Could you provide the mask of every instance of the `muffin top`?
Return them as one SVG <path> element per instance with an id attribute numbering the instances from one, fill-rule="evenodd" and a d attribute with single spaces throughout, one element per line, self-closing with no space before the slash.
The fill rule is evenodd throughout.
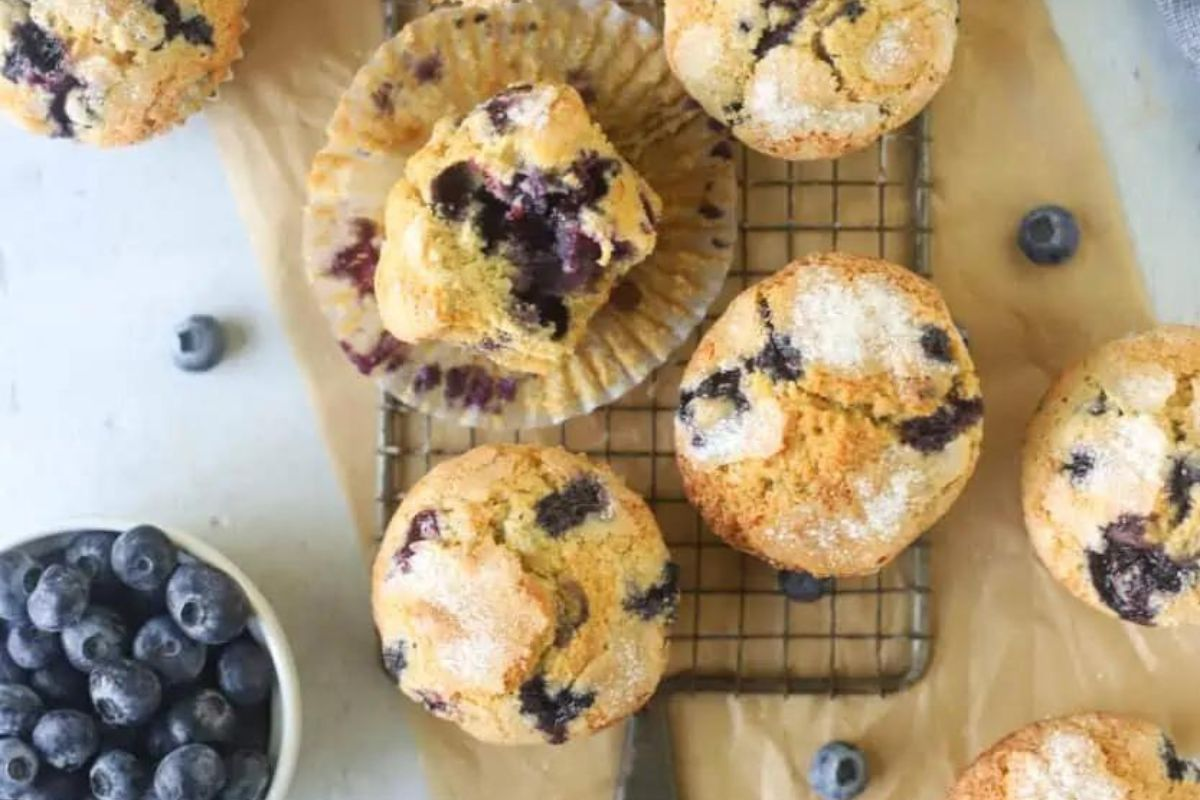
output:
<path id="1" fill-rule="evenodd" d="M 1200 768 L 1193 762 L 1180 758 L 1172 741 L 1155 725 L 1135 718 L 1092 713 L 1034 723 L 1004 739 L 980 757 L 968 768 L 948 795 L 947 800 L 1167 800 L 1190 800 L 1200 797 Z"/>
<path id="2" fill-rule="evenodd" d="M 785 2 L 750 0 L 666 0 L 666 52 L 678 77 L 709 114 L 730 127 L 736 136 L 751 147 L 776 156 L 795 159 L 832 158 L 871 143 L 884 132 L 902 126 L 927 104 L 950 70 L 957 33 L 957 0 L 792 0 Z"/>
<path id="3" fill-rule="evenodd" d="M 661 203 L 652 189 L 615 150 L 591 118 L 577 90 L 563 84 L 515 85 L 479 105 L 460 120 L 446 118 L 436 126 L 428 143 L 413 155 L 388 199 L 386 233 L 374 284 L 385 326 L 401 341 L 444 341 L 474 347 L 501 366 L 536 373 L 548 372 L 574 349 L 593 314 L 603 306 L 618 279 L 653 251 Z"/>
<path id="4" fill-rule="evenodd" d="M 241 55 L 239 39 L 245 27 L 242 0 L 0 0 L 0 52 L 4 52 L 0 83 L 0 104 L 26 127 L 36 132 L 106 146 L 135 143 L 175 125 L 202 106 L 230 74 L 230 64 Z"/>
<path id="5" fill-rule="evenodd" d="M 738 296 L 701 342 L 685 370 L 675 427 L 677 455 L 688 495 L 718 535 L 779 567 L 827 575 L 867 574 L 879 570 L 946 510 L 973 469 L 981 438 L 982 401 L 971 358 L 936 288 L 907 270 L 883 261 L 841 254 L 816 254 L 793 264 Z"/>
<path id="6" fill-rule="evenodd" d="M 455 722 L 480 739 L 503 743 L 558 742 L 608 726 L 641 707 L 652 694 L 665 667 L 666 629 L 677 605 L 676 572 L 650 509 L 609 470 L 558 448 L 489 444 L 438 466 L 409 491 L 391 523 L 374 567 L 373 604 L 386 664 L 403 691 L 434 713 Z"/>
<path id="7" fill-rule="evenodd" d="M 1029 429 L 1023 472 L 1025 516 L 1032 540 L 1044 563 L 1071 591 L 1093 605 L 1134 623 L 1164 625 L 1200 622 L 1200 386 L 1200 328 L 1170 326 L 1105 344 L 1063 375 L 1047 393 Z"/>

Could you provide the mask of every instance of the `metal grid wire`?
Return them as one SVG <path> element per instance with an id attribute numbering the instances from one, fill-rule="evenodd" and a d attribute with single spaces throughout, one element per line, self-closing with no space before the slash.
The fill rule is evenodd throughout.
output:
<path id="1" fill-rule="evenodd" d="M 778 591 L 776 573 L 760 562 L 730 549 L 711 533 L 684 497 L 675 463 L 672 427 L 682 371 L 699 337 L 737 292 L 809 251 L 835 250 L 878 255 L 929 275 L 931 166 L 927 117 L 923 116 L 866 150 L 833 162 L 789 163 L 737 148 L 740 238 L 725 288 L 697 332 L 644 384 L 609 406 L 554 428 L 507 433 L 458 428 L 409 410 L 387 394 L 381 400 L 378 451 L 378 529 L 381 534 L 408 487 L 438 463 L 486 442 L 532 442 L 558 445 L 606 462 L 651 504 L 680 570 L 681 603 L 671 638 L 670 666 L 663 690 L 796 694 L 886 694 L 910 686 L 925 674 L 931 655 L 929 544 L 922 539 L 875 577 L 837 580 L 827 595 L 811 605 L 791 602 Z M 387 4 L 389 30 L 395 30 L 407 9 Z"/>

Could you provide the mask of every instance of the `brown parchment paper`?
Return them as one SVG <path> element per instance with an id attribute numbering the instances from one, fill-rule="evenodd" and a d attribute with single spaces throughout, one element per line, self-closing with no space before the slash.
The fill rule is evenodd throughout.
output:
<path id="1" fill-rule="evenodd" d="M 1036 718 L 1091 708 L 1138 713 L 1167 726 L 1191 751 L 1200 751 L 1200 706 L 1194 674 L 1200 666 L 1200 631 L 1147 631 L 1111 621 L 1064 594 L 1037 564 L 1021 526 L 1018 491 L 1018 454 L 1025 423 L 1054 372 L 1103 340 L 1153 324 L 1096 132 L 1040 0 L 965 0 L 959 56 L 952 79 L 934 104 L 935 276 L 957 317 L 969 328 L 988 403 L 984 459 L 968 491 L 934 535 L 935 661 L 918 687 L 891 698 L 778 698 L 676 697 L 671 704 L 678 779 L 686 800 L 810 797 L 804 775 L 812 750 L 833 736 L 855 740 L 867 748 L 875 777 L 866 798 L 940 798 L 968 760 L 1001 735 Z M 345 363 L 307 291 L 299 250 L 304 175 L 339 92 L 382 35 L 377 0 L 253 0 L 246 59 L 210 114 L 226 168 L 270 287 L 312 386 L 313 400 L 367 550 L 373 523 L 376 390 Z M 451 726 L 412 713 L 423 743 L 428 779 L 438 797 L 603 798 L 612 793 L 620 731 L 558 748 L 501 749 L 472 743 Z M 1026 265 L 1012 243 L 1014 226 L 1025 209 L 1044 200 L 1062 203 L 1079 213 L 1085 232 L 1083 251 L 1070 267 L 1050 271 Z"/>

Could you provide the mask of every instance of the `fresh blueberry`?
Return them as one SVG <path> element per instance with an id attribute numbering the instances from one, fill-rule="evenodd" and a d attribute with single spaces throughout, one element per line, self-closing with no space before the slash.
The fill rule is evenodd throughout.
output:
<path id="1" fill-rule="evenodd" d="M 242 634 L 250 615 L 250 608 L 243 592 L 236 582 L 219 570 L 203 564 L 182 564 L 171 577 L 167 587 L 167 605 L 172 618 L 189 637 L 206 644 L 224 644 Z"/>
<path id="2" fill-rule="evenodd" d="M 82 772 L 74 773 L 56 771 L 43 765 L 39 772 L 39 776 L 33 788 L 19 795 L 19 800 L 81 800 L 88 797 L 88 783 L 86 775 Z"/>
<path id="3" fill-rule="evenodd" d="M 65 628 L 62 633 L 63 649 L 72 666 L 83 672 L 89 672 L 101 663 L 124 655 L 129 642 L 129 631 L 121 616 L 113 610 L 98 606 L 92 606 L 85 613 L 81 620 Z"/>
<path id="4" fill-rule="evenodd" d="M 64 562 L 80 570 L 88 576 L 94 589 L 98 587 L 110 587 L 117 582 L 111 563 L 111 551 L 118 534 L 108 531 L 85 531 L 75 536 L 64 552 Z"/>
<path id="5" fill-rule="evenodd" d="M 226 772 L 222 759 L 215 750 L 203 744 L 192 744 L 177 749 L 165 757 L 158 766 L 154 776 L 153 785 L 159 800 L 213 800 L 226 783 Z"/>
<path id="6" fill-rule="evenodd" d="M 37 585 L 43 570 L 42 565 L 26 553 L 19 551 L 11 551 L 0 555 L 0 618 L 14 622 L 24 621 L 27 617 L 27 601 Z"/>
<path id="7" fill-rule="evenodd" d="M 818 578 L 805 571 L 793 571 L 785 570 L 779 572 L 777 579 L 780 591 L 791 600 L 802 603 L 810 603 L 818 600 L 830 591 L 832 580 Z"/>
<path id="8" fill-rule="evenodd" d="M 162 698 L 161 684 L 154 671 L 142 663 L 126 659 L 120 659 L 101 664 L 89 674 L 89 689 L 92 702 L 101 719 L 111 725 L 141 725 L 148 721 L 159 708 Z"/>
<path id="9" fill-rule="evenodd" d="M 863 792 L 868 784 L 868 770 L 865 757 L 860 749 L 851 744 L 835 741 L 822 746 L 814 756 L 809 769 L 808 778 L 811 787 L 815 793 L 825 800 L 850 800 Z"/>
<path id="10" fill-rule="evenodd" d="M 145 730 L 141 728 L 118 726 L 113 726 L 100 722 L 98 726 L 102 751 L 111 750 L 122 750 L 133 753 L 141 753 L 145 739 Z"/>
<path id="11" fill-rule="evenodd" d="M 79 711 L 61 709 L 47 712 L 39 719 L 32 733 L 32 741 L 43 761 L 58 769 L 73 772 L 83 767 L 96 752 L 99 745 L 99 733 L 92 717 Z"/>
<path id="12" fill-rule="evenodd" d="M 146 592 L 131 589 L 123 586 L 121 592 L 113 598 L 111 605 L 122 616 L 130 630 L 136 630 L 147 621 L 152 618 L 166 614 L 165 584 L 154 591 Z"/>
<path id="13" fill-rule="evenodd" d="M 204 689 L 180 700 L 171 706 L 165 717 L 168 730 L 173 741 L 189 744 L 193 743 L 212 744 L 224 743 L 232 740 L 236 731 L 238 720 L 232 705 L 221 693 L 211 689 Z"/>
<path id="14" fill-rule="evenodd" d="M 232 744 L 235 748 L 259 751 L 265 751 L 269 748 L 271 724 L 270 709 L 266 704 L 257 706 L 238 708 L 238 725 Z"/>
<path id="15" fill-rule="evenodd" d="M 8 651 L 6 646 L 0 646 L 0 683 L 24 683 L 28 677 L 27 671 L 19 666 L 12 658 Z M 7 639 L 6 633 L 4 638 Z"/>
<path id="16" fill-rule="evenodd" d="M 271 779 L 271 767 L 268 758 L 260 752 L 242 750 L 231 754 L 226 762 L 228 782 L 218 796 L 218 800 L 261 800 L 265 795 Z"/>
<path id="17" fill-rule="evenodd" d="M 61 655 L 60 638 L 56 634 L 40 630 L 28 624 L 11 626 L 6 643 L 8 652 L 13 661 L 21 668 L 30 670 L 44 667 Z"/>
<path id="18" fill-rule="evenodd" d="M 220 687 L 231 702 L 241 706 L 259 704 L 267 699 L 273 686 L 275 675 L 270 655 L 256 642 L 248 638 L 243 638 L 228 645 L 221 654 L 218 661 L 218 679 Z"/>
<path id="19" fill-rule="evenodd" d="M 147 621 L 138 632 L 133 642 L 133 654 L 136 659 L 149 665 L 157 671 L 165 684 L 170 685 L 193 682 L 205 668 L 207 650 L 206 646 L 189 638 L 169 616 L 158 616 Z"/>
<path id="20" fill-rule="evenodd" d="M 0 684 L 0 736 L 26 736 L 31 732 L 44 710 L 43 701 L 34 691 L 26 686 L 14 684 Z"/>
<path id="21" fill-rule="evenodd" d="M 30 673 L 30 686 L 51 705 L 83 708 L 87 708 L 89 700 L 86 675 L 76 669 L 64 658 L 57 658 L 47 665 Z"/>
<path id="22" fill-rule="evenodd" d="M 89 772 L 89 781 L 92 793 L 96 800 L 141 800 L 150 783 L 150 775 L 145 765 L 133 754 L 120 750 L 109 750 L 96 758 Z"/>
<path id="23" fill-rule="evenodd" d="M 22 792 L 33 786 L 40 764 L 37 754 L 31 747 L 19 739 L 9 737 L 0 739 L 0 796 L 9 797 L 20 797 Z"/>
<path id="24" fill-rule="evenodd" d="M 150 758 L 157 762 L 174 750 L 188 743 L 188 742 L 175 739 L 167 723 L 165 715 L 156 718 L 144 728 L 144 734 L 143 749 Z"/>
<path id="25" fill-rule="evenodd" d="M 189 317 L 176 327 L 173 357 L 175 365 L 183 370 L 191 372 L 203 372 L 211 369 L 219 363 L 225 353 L 225 335 L 220 323 L 214 317 L 207 315 L 194 315 Z"/>
<path id="26" fill-rule="evenodd" d="M 114 542 L 111 560 L 112 567 L 118 578 L 127 585 L 142 592 L 153 592 L 165 583 L 175 568 L 177 561 L 177 550 L 161 530 L 144 524 L 122 534 Z"/>
<path id="27" fill-rule="evenodd" d="M 1019 247 L 1031 262 L 1041 265 L 1058 265 L 1067 261 L 1077 252 L 1080 242 L 1080 229 L 1074 215 L 1066 209 L 1055 205 L 1047 205 L 1033 209 L 1021 221 L 1018 234 Z"/>
<path id="28" fill-rule="evenodd" d="M 72 566 L 53 564 L 45 569 L 27 603 L 27 612 L 32 623 L 42 630 L 58 632 L 81 619 L 89 601 L 89 580 L 86 574 Z"/>

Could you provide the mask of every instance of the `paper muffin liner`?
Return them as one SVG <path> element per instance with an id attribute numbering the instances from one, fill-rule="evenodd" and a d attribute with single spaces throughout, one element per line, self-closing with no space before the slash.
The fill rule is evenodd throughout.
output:
<path id="1" fill-rule="evenodd" d="M 306 268 L 320 304 L 350 360 L 408 407 L 470 426 L 513 429 L 554 424 L 613 401 L 643 381 L 685 340 L 719 292 L 731 263 L 737 234 L 733 149 L 726 130 L 704 114 L 670 72 L 658 33 L 649 23 L 606 0 L 535 0 L 500 6 L 441 8 L 409 23 L 399 35 L 375 52 L 344 95 L 328 129 L 328 144 L 315 156 L 308 183 L 304 247 Z M 425 143 L 436 120 L 448 115 L 460 115 L 513 82 L 559 81 L 575 86 L 615 147 L 655 189 L 664 202 L 655 252 L 625 276 L 606 305 L 593 317 L 576 353 L 548 375 L 532 375 L 505 370 L 470 350 L 442 343 L 402 344 L 384 330 L 373 293 L 373 277 L 382 238 L 386 198 L 410 155 Z"/>

